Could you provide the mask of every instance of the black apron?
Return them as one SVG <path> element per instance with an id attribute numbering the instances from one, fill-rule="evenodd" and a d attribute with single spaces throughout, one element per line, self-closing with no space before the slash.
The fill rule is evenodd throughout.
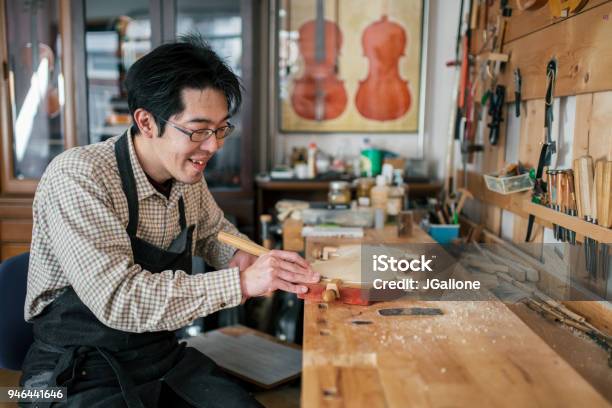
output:
<path id="1" fill-rule="evenodd" d="M 157 407 L 162 388 L 168 387 L 181 399 L 194 407 L 240 407 L 261 406 L 252 396 L 226 376 L 213 361 L 196 350 L 178 342 L 174 332 L 166 331 L 159 332 L 133 333 L 116 330 L 101 323 L 76 294 L 70 286 L 33 320 L 34 342 L 27 355 L 23 365 L 22 386 L 41 386 L 40 379 L 50 386 L 67 387 L 67 406 L 100 407 Z M 183 198 L 179 200 L 180 221 L 181 231 L 166 250 L 152 245 L 136 236 L 138 221 L 138 200 L 135 181 L 129 155 L 128 137 L 126 133 L 115 143 L 115 152 L 123 188 L 127 198 L 129 213 L 128 233 L 135 263 L 154 274 L 166 270 L 182 270 L 190 274 L 192 267 L 192 237 L 194 225 L 187 227 Z M 36 403 L 41 407 L 49 404 Z"/>

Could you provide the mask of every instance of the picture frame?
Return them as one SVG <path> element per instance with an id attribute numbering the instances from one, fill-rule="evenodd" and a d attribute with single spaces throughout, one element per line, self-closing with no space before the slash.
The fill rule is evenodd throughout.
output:
<path id="1" fill-rule="evenodd" d="M 386 133 L 417 134 L 422 147 L 427 50 L 427 28 L 428 12 L 427 1 L 420 0 L 277 0 L 275 34 L 276 113 L 279 133 Z"/>

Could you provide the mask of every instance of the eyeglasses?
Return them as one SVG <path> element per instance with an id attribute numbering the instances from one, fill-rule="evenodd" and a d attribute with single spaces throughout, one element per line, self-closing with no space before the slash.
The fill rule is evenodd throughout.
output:
<path id="1" fill-rule="evenodd" d="M 225 138 L 231 134 L 236 127 L 228 122 L 226 126 L 223 126 L 216 129 L 201 129 L 193 131 L 189 129 L 184 128 L 174 123 L 169 121 L 162 118 L 158 118 L 162 121 L 168 124 L 172 127 L 176 129 L 189 137 L 192 142 L 197 142 L 199 143 L 208 140 L 211 136 L 215 135 L 216 140 L 221 140 Z"/>

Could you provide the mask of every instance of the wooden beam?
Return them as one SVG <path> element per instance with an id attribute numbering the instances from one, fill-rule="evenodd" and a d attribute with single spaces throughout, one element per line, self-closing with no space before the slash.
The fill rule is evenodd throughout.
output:
<path id="1" fill-rule="evenodd" d="M 520 68 L 522 76 L 522 100 L 544 98 L 546 88 L 546 64 L 553 56 L 558 60 L 558 72 L 555 90 L 555 97 L 612 90 L 612 79 L 609 68 L 612 64 L 612 54 L 610 46 L 610 38 L 612 38 L 612 2 L 609 1 L 566 20 L 506 44 L 503 49 L 503 53 L 510 54 L 510 60 L 500 77 L 499 82 L 514 90 L 513 73 L 516 68 Z M 507 102 L 514 102 L 514 92 L 507 92 Z"/>
<path id="2" fill-rule="evenodd" d="M 548 208 L 542 205 L 532 203 L 530 199 L 530 192 L 527 192 L 504 195 L 496 193 L 487 189 L 481 174 L 473 172 L 468 172 L 468 190 L 473 194 L 475 198 L 487 204 L 493 205 L 511 212 L 521 217 L 523 222 L 531 214 L 536 216 L 536 222 L 541 226 L 548 228 L 552 228 L 553 224 L 556 224 L 576 232 L 579 237 L 586 235 L 600 242 L 612 243 L 612 230 L 604 227 L 581 220 L 577 217 L 568 215 Z M 460 170 L 458 178 L 462 179 L 462 173 Z M 518 242 L 523 242 L 521 238 Z M 579 238 L 579 242 L 583 239 Z"/>
<path id="3" fill-rule="evenodd" d="M 612 243 L 612 230 L 604 227 L 581 220 L 578 217 L 567 215 L 561 212 L 553 210 L 542 205 L 536 204 L 526 199 L 520 206 L 527 212 L 534 215 L 539 219 L 553 223 L 576 232 L 578 234 L 590 237 L 599 242 L 606 243 Z"/>

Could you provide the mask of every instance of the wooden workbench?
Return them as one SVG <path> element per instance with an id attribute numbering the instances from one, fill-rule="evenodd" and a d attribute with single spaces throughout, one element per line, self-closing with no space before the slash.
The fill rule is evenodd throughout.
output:
<path id="1" fill-rule="evenodd" d="M 500 301 L 444 301 L 432 302 L 401 300 L 392 302 L 376 303 L 370 306 L 353 306 L 336 303 L 324 304 L 305 302 L 303 357 L 302 407 L 386 407 L 433 406 L 437 407 L 458 406 L 573 406 L 606 407 L 610 404 L 577 372 Z M 433 242 L 429 236 L 416 227 L 411 239 L 397 239 L 394 228 L 388 227 L 383 231 L 367 231 L 364 242 Z M 439 307 L 444 314 L 436 316 L 405 316 L 383 317 L 377 314 L 377 310 L 390 307 L 416 307 Z M 307 242 L 306 253 L 308 258 L 314 246 L 331 244 L 330 239 L 309 238 Z"/>

